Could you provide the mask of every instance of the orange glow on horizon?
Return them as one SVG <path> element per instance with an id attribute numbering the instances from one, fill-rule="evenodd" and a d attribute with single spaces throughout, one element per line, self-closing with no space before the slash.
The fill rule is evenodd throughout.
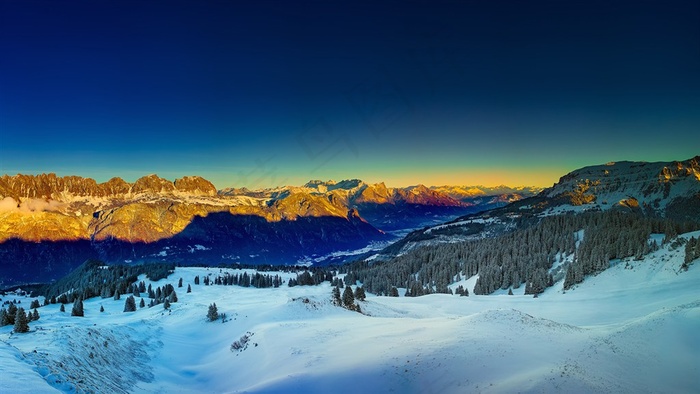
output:
<path id="1" fill-rule="evenodd" d="M 398 175 L 394 174 L 383 179 L 372 176 L 362 179 L 368 183 L 384 182 L 388 187 L 403 187 L 421 184 L 428 186 L 481 186 L 492 187 L 504 185 L 512 187 L 528 186 L 537 187 L 550 187 L 569 171 L 555 168 L 535 171 L 524 169 L 517 170 L 509 169 L 494 169 L 469 171 L 465 170 L 436 172 L 430 173 Z"/>

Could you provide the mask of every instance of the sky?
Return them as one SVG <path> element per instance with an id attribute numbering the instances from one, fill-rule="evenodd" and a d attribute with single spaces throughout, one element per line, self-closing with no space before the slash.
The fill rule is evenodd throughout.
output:
<path id="1" fill-rule="evenodd" d="M 219 187 L 261 188 L 288 184 L 300 185 L 311 179 L 361 179 L 393 186 L 461 184 L 550 186 L 566 173 L 583 166 L 623 160 L 658 161 L 684 160 L 700 154 L 700 1 L 332 1 L 68 1 L 0 0 L 0 174 L 47 173 L 87 176 L 103 182 L 117 175 L 131 182 L 152 172 L 171 180 L 185 175 L 202 175 Z"/>

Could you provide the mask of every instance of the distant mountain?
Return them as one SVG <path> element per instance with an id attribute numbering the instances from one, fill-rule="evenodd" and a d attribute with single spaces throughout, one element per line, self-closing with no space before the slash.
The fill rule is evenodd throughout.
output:
<path id="1" fill-rule="evenodd" d="M 431 189 L 465 203 L 481 203 L 488 201 L 493 204 L 505 205 L 509 203 L 533 196 L 542 191 L 543 188 L 526 186 L 516 187 L 511 187 L 503 185 L 492 187 L 480 186 L 449 186 L 432 186 Z"/>
<path id="2" fill-rule="evenodd" d="M 311 181 L 301 187 L 289 186 L 261 190 L 229 189 L 218 191 L 210 181 L 196 176 L 184 177 L 171 181 L 152 174 L 130 183 L 118 177 L 99 184 L 93 179 L 74 176 L 59 177 L 54 174 L 0 176 L 0 260 L 3 267 L 0 284 L 56 279 L 88 258 L 99 258 L 107 262 L 128 263 L 164 261 L 168 262 L 213 264 L 237 262 L 256 264 L 291 264 L 310 261 L 323 261 L 325 256 L 362 248 L 375 241 L 387 241 L 392 238 L 383 231 L 405 230 L 443 222 L 491 206 L 463 202 L 421 185 L 405 188 L 389 188 L 382 183 L 370 185 L 359 180 L 329 181 Z"/>
<path id="3" fill-rule="evenodd" d="M 430 189 L 422 185 L 413 186 L 404 188 L 390 188 L 383 183 L 369 184 L 357 179 L 339 181 L 338 182 L 313 180 L 300 187 L 290 186 L 258 190 L 239 189 L 233 188 L 223 189 L 220 194 L 226 196 L 237 196 L 264 197 L 272 199 L 282 199 L 294 194 L 305 193 L 313 195 L 322 195 L 332 200 L 340 202 L 345 205 L 350 206 L 361 204 L 409 204 L 439 206 L 463 207 L 468 205 L 444 193 Z"/>
<path id="4" fill-rule="evenodd" d="M 89 258 L 99 258 L 107 262 L 120 263 L 152 262 L 207 263 L 295 264 L 306 259 L 364 247 L 374 241 L 389 240 L 388 236 L 364 220 L 355 209 L 321 195 L 300 192 L 274 199 L 253 196 L 220 194 L 210 182 L 200 177 L 186 177 L 171 181 L 150 174 L 131 184 L 117 177 L 100 184 L 92 179 L 72 176 L 60 178 L 54 174 L 6 176 L 0 177 L 0 285 L 53 279 L 61 276 Z"/>
<path id="5" fill-rule="evenodd" d="M 237 189 L 224 189 L 219 193 L 226 196 L 245 196 L 255 198 L 267 198 L 274 201 L 287 198 L 296 194 L 307 194 L 315 196 L 321 196 L 335 204 L 357 209 L 366 220 L 376 227 L 386 231 L 409 229 L 442 222 L 458 216 L 492 208 L 501 205 L 493 196 L 475 201 L 462 201 L 438 190 L 434 190 L 423 185 L 398 188 L 387 187 L 384 183 L 369 184 L 357 179 L 351 179 L 338 182 L 313 180 L 300 187 L 290 186 L 259 190 Z"/>

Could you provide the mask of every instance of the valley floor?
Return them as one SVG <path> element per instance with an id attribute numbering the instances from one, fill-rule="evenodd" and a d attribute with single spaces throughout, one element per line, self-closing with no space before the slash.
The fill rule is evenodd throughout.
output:
<path id="1" fill-rule="evenodd" d="M 85 318 L 70 317 L 70 304 L 62 314 L 57 304 L 39 308 L 41 319 L 31 323 L 29 334 L 12 334 L 9 326 L 0 328 L 0 376 L 4 393 L 88 392 L 123 393 L 220 393 L 224 392 L 385 393 L 622 392 L 627 393 L 700 392 L 700 299 L 700 262 L 696 261 L 687 272 L 679 272 L 684 249 L 662 249 L 648 256 L 644 261 L 623 261 L 565 293 L 560 283 L 536 298 L 522 295 L 523 288 L 515 290 L 516 295 L 468 296 L 433 295 L 416 298 L 370 296 L 360 305 L 365 315 L 332 306 L 330 284 L 262 289 L 192 284 L 195 275 L 219 274 L 219 269 L 179 268 L 169 278 L 153 283 L 154 287 L 184 279 L 184 288 L 176 288 L 179 299 L 168 312 L 160 305 L 123 314 L 124 300 L 94 298 L 85 302 Z M 205 318 L 209 304 L 214 302 L 230 321 L 207 322 Z M 251 338 L 244 350 L 231 351 L 230 344 L 247 334 Z M 185 292 L 188 283 L 192 285 L 192 293 Z M 465 282 L 473 285 L 474 277 Z"/>

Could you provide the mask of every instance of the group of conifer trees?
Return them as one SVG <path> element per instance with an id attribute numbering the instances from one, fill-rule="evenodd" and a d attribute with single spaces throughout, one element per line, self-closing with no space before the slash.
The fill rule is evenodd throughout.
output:
<path id="1" fill-rule="evenodd" d="M 176 267 L 172 264 L 149 264 L 129 266 L 125 265 L 114 265 L 106 266 L 103 262 L 95 260 L 89 260 L 64 278 L 37 291 L 45 295 L 48 303 L 59 303 L 64 304 L 73 302 L 78 298 L 83 300 L 98 296 L 105 298 L 112 297 L 117 293 L 124 295 L 132 291 L 132 284 L 136 282 L 138 275 L 145 274 L 150 279 L 154 281 L 164 278 L 173 272 Z"/>
<path id="2" fill-rule="evenodd" d="M 144 299 L 141 294 L 146 294 L 150 300 L 148 306 L 149 308 L 160 304 L 164 304 L 164 309 L 169 309 L 171 303 L 174 303 L 178 301 L 177 294 L 173 285 L 167 284 L 154 289 L 150 283 L 146 288 L 145 282 L 141 281 L 132 285 L 130 291 L 131 295 L 128 296 L 125 301 L 124 312 L 131 312 L 136 311 L 136 302 L 135 297 L 142 297 L 140 301 L 139 307 L 142 308 L 146 306 Z M 117 291 L 114 296 L 114 300 L 120 300 L 121 294 Z M 182 278 L 179 282 L 179 287 L 182 287 Z"/>
<path id="3" fill-rule="evenodd" d="M 360 305 L 355 303 L 355 300 L 362 301 L 366 300 L 366 294 L 363 287 L 357 285 L 354 292 L 353 291 L 351 285 L 344 286 L 344 289 L 341 297 L 340 286 L 339 284 L 334 286 L 332 292 L 333 303 L 338 306 L 341 306 L 347 309 L 359 312 L 361 312 Z"/>
<path id="4" fill-rule="evenodd" d="M 262 274 L 258 272 L 249 275 L 247 272 L 233 274 L 226 272 L 221 275 L 217 275 L 212 281 L 208 276 L 205 276 L 203 281 L 204 285 L 232 285 L 244 287 L 267 288 L 277 288 L 281 286 L 283 282 L 279 275 Z M 199 278 L 198 275 L 195 279 L 195 284 L 199 284 Z"/>
<path id="5" fill-rule="evenodd" d="M 474 288 L 474 294 L 490 294 L 499 289 L 518 288 L 525 284 L 525 294 L 539 294 L 566 274 L 565 287 L 578 283 L 587 275 L 599 272 L 608 267 L 610 259 L 630 257 L 640 258 L 656 247 L 648 242 L 651 233 L 679 234 L 697 229 L 698 223 L 680 223 L 665 219 L 651 218 L 638 214 L 611 210 L 602 212 L 592 212 L 544 217 L 534 224 L 496 237 L 419 247 L 387 261 L 357 262 L 341 267 L 341 271 L 362 282 L 367 290 L 377 295 L 391 295 L 395 287 L 407 288 L 406 296 L 416 296 L 433 293 L 452 293 L 447 286 L 463 277 L 479 276 Z M 573 257 L 573 263 L 553 276 L 552 264 L 565 256 Z M 584 237 L 578 239 L 581 229 Z"/>
<path id="6" fill-rule="evenodd" d="M 564 284 L 564 289 L 568 289 L 575 284 L 582 282 L 585 276 L 598 273 L 610 267 L 610 260 L 631 257 L 639 259 L 659 246 L 650 243 L 649 238 L 652 232 L 662 231 L 661 226 L 653 221 L 643 219 L 635 215 L 618 213 L 616 214 L 605 214 L 592 216 L 584 228 L 584 237 L 574 256 L 573 262 L 568 268 Z"/>
<path id="7" fill-rule="evenodd" d="M 335 273 L 331 270 L 316 269 L 312 272 L 305 270 L 297 275 L 296 279 L 294 278 L 290 279 L 288 283 L 288 287 L 301 286 L 312 286 L 317 285 L 326 281 L 332 281 Z"/>
<path id="8" fill-rule="evenodd" d="M 3 304 L 8 306 L 7 308 L 3 307 L 0 311 L 0 326 L 13 325 L 13 331 L 17 333 L 25 333 L 29 331 L 29 323 L 33 321 L 39 320 L 40 316 L 37 310 L 40 306 L 37 300 L 34 300 L 29 308 L 34 310 L 28 312 L 22 307 L 16 305 L 20 302 L 12 301 L 8 301 Z"/>

